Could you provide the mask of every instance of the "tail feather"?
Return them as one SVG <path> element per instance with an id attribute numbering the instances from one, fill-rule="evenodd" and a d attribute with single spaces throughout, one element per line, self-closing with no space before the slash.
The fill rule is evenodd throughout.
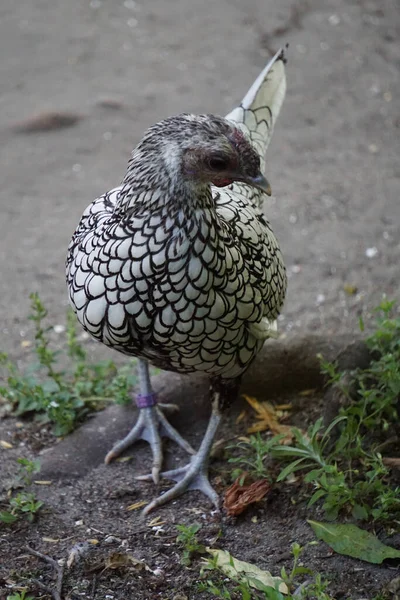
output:
<path id="1" fill-rule="evenodd" d="M 266 150 L 272 137 L 273 129 L 284 99 L 286 88 L 285 65 L 286 61 L 283 49 L 279 50 L 262 71 L 248 91 L 240 105 L 225 117 L 240 127 L 250 138 L 253 144 L 259 153 L 262 160 L 264 160 Z"/>

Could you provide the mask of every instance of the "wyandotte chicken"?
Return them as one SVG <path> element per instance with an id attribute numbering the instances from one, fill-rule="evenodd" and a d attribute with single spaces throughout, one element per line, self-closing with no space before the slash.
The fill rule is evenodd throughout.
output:
<path id="1" fill-rule="evenodd" d="M 272 194 L 264 173 L 264 156 L 285 95 L 285 58 L 281 50 L 263 70 L 238 107 L 226 116 L 183 114 L 166 119 L 149 128 L 133 151 L 123 183 L 91 203 L 83 214 L 69 247 L 67 262 L 67 281 L 71 304 L 83 328 L 102 343 L 127 355 L 138 357 L 140 392 L 136 400 L 139 411 L 137 423 L 126 438 L 116 444 L 106 457 L 107 464 L 138 439 L 148 440 L 153 454 L 152 474 L 144 477 L 158 482 L 163 461 L 161 435 L 171 438 L 193 456 L 187 466 L 160 474 L 178 483 L 147 506 L 147 512 L 190 489 L 200 489 L 218 506 L 218 497 L 208 480 L 208 457 L 222 412 L 236 398 L 241 377 L 269 337 L 276 333 L 276 320 L 284 300 L 286 288 L 285 268 L 277 241 L 261 208 L 266 195 Z M 212 415 L 197 453 L 166 420 L 150 382 L 149 365 L 184 374 L 202 371 L 209 375 Z"/>

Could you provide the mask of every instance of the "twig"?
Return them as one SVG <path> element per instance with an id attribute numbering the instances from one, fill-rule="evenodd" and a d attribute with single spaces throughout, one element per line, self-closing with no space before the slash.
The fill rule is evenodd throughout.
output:
<path id="1" fill-rule="evenodd" d="M 54 570 L 57 576 L 55 589 L 50 588 L 38 580 L 32 580 L 32 583 L 36 584 L 38 587 L 52 596 L 53 600 L 62 600 L 62 595 L 61 597 L 64 572 L 64 566 L 59 564 L 57 561 L 50 557 L 35 550 L 28 546 L 24 549 L 34 556 L 42 560 L 50 565 Z"/>
<path id="2" fill-rule="evenodd" d="M 97 586 L 97 579 L 96 572 L 93 576 L 91 591 L 91 596 L 89 596 L 93 599 L 95 599 L 95 595 Z"/>

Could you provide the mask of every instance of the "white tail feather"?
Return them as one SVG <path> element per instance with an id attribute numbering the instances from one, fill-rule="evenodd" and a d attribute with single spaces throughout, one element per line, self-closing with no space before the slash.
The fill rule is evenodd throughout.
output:
<path id="1" fill-rule="evenodd" d="M 229 113 L 226 118 L 239 126 L 250 138 L 263 160 L 273 132 L 273 129 L 284 99 L 286 89 L 285 60 L 283 50 L 279 50 L 262 71 L 248 91 L 239 106 Z"/>

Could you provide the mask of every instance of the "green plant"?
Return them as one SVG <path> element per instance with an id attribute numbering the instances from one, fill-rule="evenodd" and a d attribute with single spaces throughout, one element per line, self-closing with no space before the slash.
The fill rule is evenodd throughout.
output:
<path id="1" fill-rule="evenodd" d="M 43 504 L 43 501 L 38 501 L 33 493 L 22 491 L 9 499 L 9 511 L 0 511 L 0 521 L 7 524 L 12 524 L 21 517 L 25 515 L 29 522 L 33 522 L 37 513 Z"/>
<path id="2" fill-rule="evenodd" d="M 205 546 L 198 542 L 197 534 L 202 526 L 198 523 L 194 523 L 188 526 L 184 525 L 177 525 L 176 527 L 179 532 L 179 534 L 176 539 L 183 547 L 183 551 L 181 561 L 182 565 L 189 566 L 194 555 L 199 554 L 203 554 L 205 551 Z"/>
<path id="3" fill-rule="evenodd" d="M 237 456 L 230 457 L 227 462 L 239 465 L 232 473 L 232 478 L 235 479 L 248 471 L 254 478 L 259 479 L 263 478 L 270 479 L 270 475 L 266 465 L 266 461 L 270 454 L 271 448 L 275 446 L 283 436 L 279 435 L 269 440 L 264 439 L 260 433 L 251 436 L 247 439 L 243 439 L 236 444 L 227 446 L 227 450 L 235 450 L 241 453 Z"/>
<path id="4" fill-rule="evenodd" d="M 272 456 L 282 460 L 293 460 L 279 473 L 278 482 L 298 470 L 308 470 L 303 478 L 305 482 L 313 485 L 315 490 L 310 499 L 309 506 L 322 499 L 327 518 L 335 519 L 341 511 L 350 511 L 355 519 L 375 519 L 384 520 L 395 519 L 400 510 L 399 488 L 391 485 L 389 479 L 389 470 L 385 465 L 379 450 L 379 439 L 385 439 L 392 424 L 398 420 L 398 402 L 400 394 L 400 318 L 391 318 L 394 303 L 385 301 L 376 309 L 378 314 L 376 331 L 366 340 L 373 357 L 367 369 L 359 369 L 353 373 L 357 390 L 357 397 L 353 399 L 342 375 L 334 364 L 322 360 L 322 369 L 348 400 L 340 415 L 325 429 L 320 418 L 305 434 L 293 428 L 294 442 L 292 446 L 276 446 L 271 448 Z M 340 431 L 335 443 L 330 439 L 332 431 L 336 426 Z"/>
<path id="5" fill-rule="evenodd" d="M 9 595 L 7 596 L 7 600 L 34 600 L 36 599 L 32 596 L 27 596 L 26 593 L 27 593 L 26 590 L 24 590 L 20 592 L 16 592 L 11 595 Z"/>
<path id="6" fill-rule="evenodd" d="M 38 459 L 34 460 L 30 460 L 26 458 L 21 457 L 17 459 L 17 463 L 20 465 L 17 477 L 18 480 L 21 481 L 22 485 L 30 485 L 32 482 L 32 475 L 40 472 L 40 462 Z"/>
<path id="7" fill-rule="evenodd" d="M 299 575 L 312 574 L 311 569 L 304 567 L 299 564 L 300 557 L 305 548 L 301 546 L 297 543 L 293 543 L 291 549 L 293 557 L 293 564 L 289 574 L 283 566 L 281 572 L 281 576 L 290 589 L 292 588 L 295 580 Z M 314 545 L 314 541 L 310 543 Z"/>
<path id="8" fill-rule="evenodd" d="M 21 517 L 25 516 L 29 522 L 33 522 L 36 514 L 43 505 L 42 501 L 37 500 L 34 494 L 26 491 L 20 491 L 13 496 L 10 489 L 7 510 L 0 512 L 0 522 L 7 524 L 12 524 Z M 32 481 L 32 475 L 40 471 L 40 462 L 37 460 L 32 461 L 25 458 L 18 458 L 17 462 L 19 466 L 15 483 L 12 487 L 17 488 L 31 485 Z"/>
<path id="9" fill-rule="evenodd" d="M 229 460 L 246 468 L 255 476 L 264 477 L 268 475 L 265 464 L 268 454 L 278 461 L 287 463 L 278 475 L 278 482 L 299 471 L 304 475 L 304 482 L 314 488 L 309 501 L 309 507 L 321 499 L 327 519 L 336 519 L 341 512 L 350 513 L 356 519 L 395 520 L 400 512 L 400 488 L 392 485 L 389 477 L 390 473 L 382 458 L 380 448 L 386 444 L 391 427 L 397 422 L 400 392 L 400 317 L 393 317 L 394 302 L 383 301 L 377 309 L 377 324 L 375 332 L 366 340 L 373 357 L 367 369 L 359 369 L 352 373 L 356 395 L 349 388 L 349 378 L 339 371 L 336 364 L 321 360 L 321 369 L 346 399 L 344 405 L 339 414 L 328 427 L 324 427 L 322 419 L 318 419 L 305 433 L 293 427 L 293 444 L 281 446 L 279 435 L 265 441 L 259 434 L 239 443 L 240 455 Z"/>
<path id="10" fill-rule="evenodd" d="M 327 591 L 329 584 L 320 574 L 314 574 L 310 569 L 299 564 L 300 557 L 305 548 L 294 542 L 291 549 L 293 557 L 293 564 L 289 573 L 282 567 L 281 572 L 281 578 L 288 586 L 288 593 L 284 594 L 271 586 L 263 585 L 261 581 L 257 581 L 257 589 L 252 588 L 248 581 L 233 580 L 230 584 L 226 584 L 219 576 L 219 570 L 215 557 L 208 559 L 203 567 L 201 574 L 203 577 L 205 573 L 214 575 L 199 583 L 198 590 L 210 593 L 214 597 L 222 598 L 228 600 L 238 599 L 245 600 L 299 600 L 332 600 Z M 308 574 L 311 578 L 300 584 L 298 582 L 298 578 Z M 313 545 L 319 542 L 312 542 L 308 545 Z"/>
<path id="11" fill-rule="evenodd" d="M 0 388 L 0 396 L 9 403 L 12 413 L 17 416 L 33 414 L 42 421 L 52 423 L 54 434 L 59 436 L 69 433 L 91 410 L 96 410 L 104 404 L 109 402 L 126 403 L 131 402 L 129 392 L 136 382 L 133 366 L 134 360 L 120 369 L 111 361 L 98 362 L 94 364 L 89 363 L 84 349 L 78 342 L 76 330 L 76 319 L 71 310 L 67 314 L 66 341 L 66 353 L 52 349 L 51 334 L 53 327 L 45 325 L 47 312 L 38 294 L 31 294 L 31 312 L 29 319 L 34 323 L 34 342 L 35 362 L 22 373 L 17 366 L 5 353 L 0 354 L 0 365 L 4 374 Z M 69 362 L 69 368 L 65 370 L 59 368 L 60 361 Z"/>

